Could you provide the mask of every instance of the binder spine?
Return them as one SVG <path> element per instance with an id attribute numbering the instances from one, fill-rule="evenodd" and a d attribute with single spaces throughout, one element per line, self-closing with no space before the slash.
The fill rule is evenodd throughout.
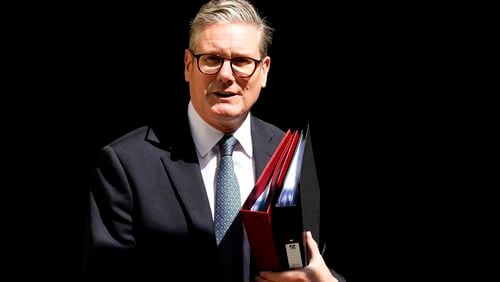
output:
<path id="1" fill-rule="evenodd" d="M 244 210 L 246 211 L 241 211 L 252 254 L 256 258 L 255 265 L 257 271 L 266 270 L 277 271 L 281 271 L 281 261 L 277 252 L 276 246 L 271 223 L 271 219 L 268 212 L 261 212 Z"/>
<path id="2" fill-rule="evenodd" d="M 285 270 L 304 267 L 308 262 L 305 246 L 301 211 L 300 208 L 300 204 L 295 206 L 277 207 L 273 207 L 272 213 L 273 228 L 273 232 L 282 267 Z"/>

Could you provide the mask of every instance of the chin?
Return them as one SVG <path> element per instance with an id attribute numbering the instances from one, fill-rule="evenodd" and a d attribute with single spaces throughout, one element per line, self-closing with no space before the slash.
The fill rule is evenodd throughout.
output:
<path id="1" fill-rule="evenodd" d="M 216 113 L 217 119 L 227 121 L 238 119 L 241 115 L 242 114 L 226 113 Z"/>
<path id="2" fill-rule="evenodd" d="M 240 117 L 243 111 L 240 107 L 238 107 L 230 105 L 220 105 L 213 108 L 213 110 L 214 114 L 222 118 L 228 119 Z"/>

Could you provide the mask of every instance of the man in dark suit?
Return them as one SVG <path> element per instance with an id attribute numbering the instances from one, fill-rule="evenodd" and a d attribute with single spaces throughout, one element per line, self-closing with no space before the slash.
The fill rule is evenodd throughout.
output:
<path id="1" fill-rule="evenodd" d="M 280 272 L 253 273 L 249 246 L 244 236 L 238 265 L 229 269 L 217 258 L 219 246 L 215 235 L 214 216 L 216 212 L 217 172 L 220 157 L 219 140 L 228 135 L 235 137 L 237 141 L 233 154 L 234 166 L 242 203 L 246 199 L 259 175 L 283 136 L 282 130 L 251 115 L 250 111 L 266 83 L 271 61 L 266 49 L 271 41 L 271 30 L 249 2 L 243 0 L 213 1 L 203 5 L 191 24 L 189 48 L 184 51 L 185 79 L 189 84 L 190 100 L 185 111 L 172 126 L 145 126 L 129 133 L 101 149 L 96 165 L 95 178 L 92 182 L 84 269 L 85 279 L 92 281 L 171 281 L 174 276 L 183 281 L 236 281 L 222 278 L 223 273 L 232 270 L 239 274 L 237 281 L 291 281 L 302 277 L 306 281 L 336 281 L 343 279 L 327 267 L 314 240 L 308 235 L 307 246 L 311 255 L 310 264 L 304 268 Z M 242 225 L 235 218 L 234 225 Z"/>

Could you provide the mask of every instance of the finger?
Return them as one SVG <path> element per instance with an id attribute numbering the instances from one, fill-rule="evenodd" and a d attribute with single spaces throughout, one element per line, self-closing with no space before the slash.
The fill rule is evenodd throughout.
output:
<path id="1" fill-rule="evenodd" d="M 314 240 L 310 231 L 307 231 L 306 234 L 306 244 L 309 251 L 309 254 L 311 259 L 319 255 L 320 255 L 319 249 L 317 244 L 315 240 Z"/>
<path id="2" fill-rule="evenodd" d="M 251 281 L 256 282 L 263 282 L 268 281 L 263 278 L 259 276 L 255 276 L 253 280 Z"/>
<path id="3" fill-rule="evenodd" d="M 259 278 L 260 280 L 258 281 L 267 281 L 272 280 L 273 276 L 277 275 L 273 272 L 269 271 L 263 271 L 261 272 L 260 273 Z"/>

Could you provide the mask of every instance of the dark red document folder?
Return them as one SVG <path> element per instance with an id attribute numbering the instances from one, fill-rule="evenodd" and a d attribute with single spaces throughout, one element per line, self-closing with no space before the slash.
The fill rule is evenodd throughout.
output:
<path id="1" fill-rule="evenodd" d="M 317 180 L 316 171 L 310 138 L 309 127 L 303 132 L 288 130 L 257 181 L 254 188 L 242 207 L 241 213 L 257 271 L 266 270 L 278 271 L 307 266 L 308 260 L 304 239 L 304 231 L 308 230 L 312 232 L 314 238 L 319 242 L 319 185 Z M 294 176 L 298 180 L 295 186 L 296 194 L 294 202 L 283 204 L 280 197 L 287 189 L 283 190 Z M 299 160 L 294 158 L 297 154 L 301 156 Z"/>

